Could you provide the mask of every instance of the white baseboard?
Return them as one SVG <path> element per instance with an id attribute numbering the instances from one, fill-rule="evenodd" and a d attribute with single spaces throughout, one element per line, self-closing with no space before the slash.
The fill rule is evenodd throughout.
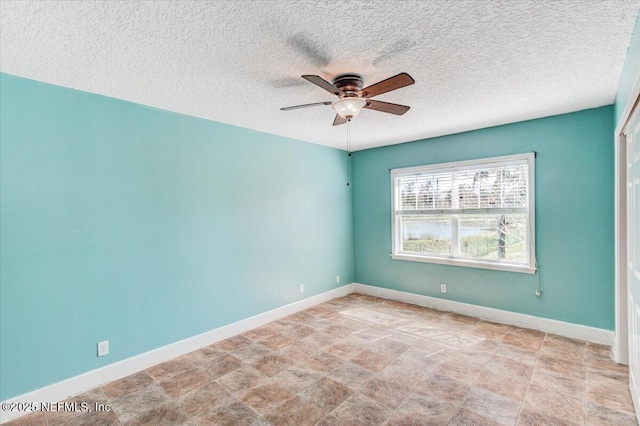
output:
<path id="1" fill-rule="evenodd" d="M 82 374 L 71 378 L 4 401 L 1 403 L 36 403 L 61 401 L 73 396 L 109 382 L 122 378 L 153 366 L 255 328 L 338 297 L 346 296 L 354 291 L 354 284 L 348 284 L 341 287 L 292 303 L 239 321 L 159 348 Z M 21 411 L 1 411 L 0 416 L 0 424 L 29 413 Z"/>
<path id="2" fill-rule="evenodd" d="M 355 283 L 355 292 L 418 305 L 475 317 L 515 326 L 551 333 L 567 337 L 579 339 L 610 346 L 613 344 L 614 332 L 607 330 L 528 315 L 454 301 L 421 295 L 379 287 Z"/>

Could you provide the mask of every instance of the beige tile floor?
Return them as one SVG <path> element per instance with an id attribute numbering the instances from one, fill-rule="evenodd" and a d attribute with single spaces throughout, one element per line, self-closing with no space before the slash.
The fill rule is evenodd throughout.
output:
<path id="1" fill-rule="evenodd" d="M 637 425 L 628 386 L 628 368 L 610 361 L 608 347 L 360 294 L 353 294 L 320 305 L 156 366 L 74 397 L 73 401 L 105 404 L 112 408 L 107 412 L 37 412 L 13 421 L 12 425 L 260 425 L 578 425 Z"/>

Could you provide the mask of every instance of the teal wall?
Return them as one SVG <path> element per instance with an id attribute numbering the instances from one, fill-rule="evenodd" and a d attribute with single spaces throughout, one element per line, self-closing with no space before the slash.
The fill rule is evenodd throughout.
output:
<path id="1" fill-rule="evenodd" d="M 353 184 L 355 271 L 356 282 L 419 294 L 611 330 L 614 326 L 614 213 L 613 108 L 609 106 L 600 108 L 403 144 L 356 152 L 353 156 Z M 391 206 L 389 169 L 522 153 L 536 151 L 536 239 L 541 297 L 534 296 L 536 275 L 396 260 L 391 259 Z M 441 282 L 449 287 L 446 295 L 439 292 Z"/>
<path id="2" fill-rule="evenodd" d="M 636 22 L 630 43 L 628 47 L 625 61 L 619 82 L 618 89 L 615 99 L 614 108 L 615 120 L 613 122 L 617 124 L 621 117 L 625 105 L 632 93 L 633 87 L 640 72 L 640 20 L 636 18 Z"/>
<path id="3" fill-rule="evenodd" d="M 351 195 L 346 183 L 345 152 L 28 80 L 4 74 L 0 76 L 1 239 L 0 256 L 0 401 L 298 300 L 298 284 L 305 284 L 305 298 L 335 288 L 338 273 L 345 284 L 353 281 Z M 96 358 L 96 342 L 110 340 L 110 355 Z"/>

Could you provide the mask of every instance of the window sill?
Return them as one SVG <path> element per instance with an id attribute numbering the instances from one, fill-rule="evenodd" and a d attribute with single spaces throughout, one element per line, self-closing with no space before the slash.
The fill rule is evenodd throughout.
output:
<path id="1" fill-rule="evenodd" d="M 536 274 L 536 268 L 522 265 L 507 264 L 503 263 L 484 262 L 462 259 L 457 259 L 442 257 L 430 257 L 407 254 L 391 254 L 391 258 L 395 260 L 401 260 L 428 263 L 442 264 L 454 266 L 470 267 L 475 268 L 514 272 L 532 274 Z"/>

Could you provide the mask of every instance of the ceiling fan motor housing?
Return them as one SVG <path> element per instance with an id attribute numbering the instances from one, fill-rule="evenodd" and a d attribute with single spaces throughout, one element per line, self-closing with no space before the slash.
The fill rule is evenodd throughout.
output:
<path id="1" fill-rule="evenodd" d="M 361 75 L 353 73 L 344 73 L 336 76 L 332 81 L 333 85 L 340 90 L 340 97 L 356 97 L 358 92 L 364 87 L 363 79 Z"/>

